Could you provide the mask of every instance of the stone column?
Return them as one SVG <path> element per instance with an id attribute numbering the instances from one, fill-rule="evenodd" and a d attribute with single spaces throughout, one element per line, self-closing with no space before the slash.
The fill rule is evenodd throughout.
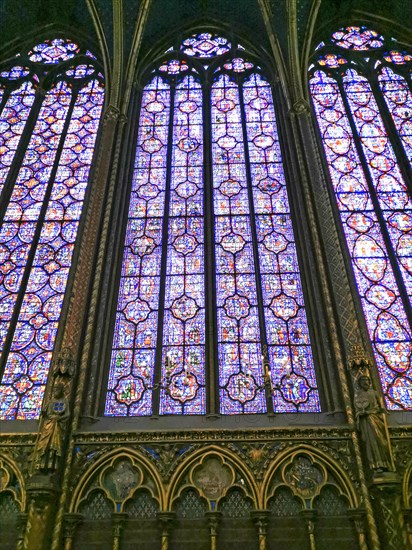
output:
<path id="1" fill-rule="evenodd" d="M 28 510 L 26 527 L 22 546 L 24 550 L 49 550 L 51 542 L 52 525 L 58 493 L 57 489 L 54 483 L 53 476 L 49 475 L 36 474 L 30 480 L 27 486 Z"/>
<path id="2" fill-rule="evenodd" d="M 113 550 L 120 550 L 121 539 L 124 526 L 125 522 L 128 517 L 128 513 L 113 513 L 112 517 L 113 527 L 113 547 L 112 545 Z"/>
<path id="3" fill-rule="evenodd" d="M 267 532 L 268 520 L 270 512 L 266 510 L 257 510 L 252 513 L 252 517 L 258 532 L 259 542 L 259 550 L 267 550 Z"/>
<path id="4" fill-rule="evenodd" d="M 350 509 L 349 512 L 350 517 L 354 525 L 356 532 L 358 536 L 359 548 L 361 550 L 368 550 L 366 539 L 365 513 L 365 510 L 361 509 Z"/>
<path id="5" fill-rule="evenodd" d="M 315 526 L 316 510 L 301 510 L 300 514 L 305 521 L 309 538 L 310 550 L 316 550 L 315 530 Z"/>
<path id="6" fill-rule="evenodd" d="M 78 525 L 83 519 L 83 515 L 76 513 L 65 513 L 63 521 L 63 538 L 64 550 L 72 550 L 73 541 Z"/>
<path id="7" fill-rule="evenodd" d="M 24 512 L 20 512 L 17 516 L 17 539 L 16 550 L 23 550 L 23 544 L 28 515 Z"/>
<path id="8" fill-rule="evenodd" d="M 208 519 L 210 538 L 210 550 L 217 550 L 217 544 L 218 528 L 221 520 L 221 516 L 222 516 L 221 512 L 215 511 L 210 511 L 205 513 Z"/>
<path id="9" fill-rule="evenodd" d="M 377 504 L 376 508 L 380 517 L 381 535 L 383 539 L 382 547 L 386 550 L 407 550 L 407 536 L 401 503 L 402 496 L 400 479 L 395 472 L 377 472 L 373 475 L 372 484 L 372 489 Z"/>
<path id="10" fill-rule="evenodd" d="M 412 549 L 412 508 L 404 508 L 403 513 L 405 521 L 406 528 L 407 534 L 407 543 L 408 541 L 407 548 L 408 548 Z"/>
<path id="11" fill-rule="evenodd" d="M 157 516 L 159 521 L 161 525 L 161 550 L 168 550 L 169 546 L 169 541 L 170 533 L 173 522 L 175 519 L 175 512 L 159 512 Z"/>

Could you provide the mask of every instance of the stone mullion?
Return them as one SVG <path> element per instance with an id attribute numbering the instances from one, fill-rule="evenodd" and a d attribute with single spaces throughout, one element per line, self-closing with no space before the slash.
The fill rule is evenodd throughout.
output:
<path id="1" fill-rule="evenodd" d="M 87 397 L 82 405 L 82 418 L 94 419 L 99 415 L 102 405 L 102 398 L 107 388 L 107 377 L 112 349 L 114 316 L 115 313 L 120 283 L 122 261 L 127 224 L 122 222 L 127 219 L 134 171 L 134 161 L 136 153 L 137 130 L 138 124 L 129 124 L 125 129 L 122 139 L 124 144 L 132 144 L 132 146 L 125 147 L 117 164 L 120 170 L 115 174 L 116 182 L 126 182 L 122 191 L 117 183 L 117 200 L 114 199 L 116 184 L 110 187 L 107 198 L 107 206 L 102 234 L 102 244 L 107 247 L 99 258 L 104 258 L 104 264 L 99 264 L 99 269 L 103 268 L 101 279 L 97 280 L 99 287 L 99 302 L 95 317 L 94 333 L 98 336 L 93 339 L 92 348 L 88 368 L 88 377 L 84 393 Z M 133 99 L 128 115 L 128 120 L 137 122 L 141 106 L 142 95 L 141 90 L 136 90 L 136 95 Z M 120 116 L 119 121 L 124 122 L 124 117 Z"/>
<path id="2" fill-rule="evenodd" d="M 324 350 L 327 366 L 327 377 L 326 386 L 330 387 L 333 408 L 336 410 L 341 400 L 334 386 L 340 384 L 346 413 L 349 419 L 353 413 L 350 405 L 348 381 L 344 365 L 343 352 L 337 327 L 333 284 L 339 285 L 341 293 L 345 295 L 346 301 L 350 295 L 349 285 L 342 275 L 345 273 L 343 259 L 337 246 L 339 241 L 334 225 L 334 221 L 328 195 L 324 185 L 320 188 L 319 182 L 324 182 L 324 174 L 320 168 L 322 164 L 320 160 L 311 126 L 309 106 L 303 100 L 296 103 L 290 112 L 294 139 L 296 145 L 303 195 L 303 207 L 306 213 L 310 230 L 311 244 L 316 260 L 316 268 L 320 285 L 320 291 L 325 318 L 326 328 L 331 350 Z M 340 279 L 335 281 L 327 266 L 333 255 L 333 261 L 339 262 Z M 352 331 L 357 331 L 358 325 L 354 308 L 347 304 L 349 311 Z M 355 338 L 352 345 L 362 342 L 360 332 Z M 330 368 L 334 361 L 338 368 L 338 380 L 335 380 L 336 374 L 335 369 Z"/>
<path id="3" fill-rule="evenodd" d="M 341 348 L 331 292 L 327 282 L 331 279 L 327 275 L 325 251 L 319 236 L 319 220 L 316 219 L 314 199 L 309 188 L 309 177 L 315 181 L 323 181 L 323 175 L 319 169 L 320 158 L 316 151 L 313 133 L 308 125 L 309 107 L 303 98 L 305 85 L 302 81 L 299 63 L 300 56 L 298 43 L 297 22 L 297 6 L 295 0 L 288 3 L 287 10 L 288 40 L 288 74 L 284 70 L 284 65 L 276 41 L 272 39 L 273 31 L 270 4 L 267 0 L 259 0 L 280 78 L 286 95 L 278 112 L 283 113 L 292 104 L 290 125 L 282 116 L 278 118 L 283 127 L 283 144 L 296 143 L 296 148 L 283 146 L 283 155 L 285 166 L 291 180 L 290 190 L 291 204 L 296 211 L 295 221 L 297 242 L 305 269 L 303 271 L 317 271 L 317 276 L 313 282 L 313 277 L 302 277 L 302 284 L 311 290 L 306 297 L 307 311 L 311 334 L 315 336 L 312 343 L 315 363 L 317 358 L 324 364 L 318 365 L 317 376 L 322 380 L 322 404 L 331 412 L 340 412 L 341 400 L 337 389 L 340 385 L 331 366 L 337 357 L 342 357 Z M 326 231 L 333 232 L 333 221 Z M 301 219 L 305 220 L 308 227 L 302 226 Z M 357 325 L 355 316 L 352 327 Z M 327 217 L 331 220 L 331 213 L 327 212 Z M 334 254 L 336 254 L 336 243 L 334 243 Z M 323 307 L 319 312 L 319 301 Z M 341 358 L 342 373 L 344 363 Z M 329 342 L 322 346 L 318 343 Z"/>

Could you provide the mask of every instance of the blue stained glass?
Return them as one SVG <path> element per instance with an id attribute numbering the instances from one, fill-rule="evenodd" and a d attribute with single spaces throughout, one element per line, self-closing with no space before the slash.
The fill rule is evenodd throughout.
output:
<path id="1" fill-rule="evenodd" d="M 52 40 L 47 40 L 35 46 L 31 52 L 29 52 L 29 59 L 34 62 L 41 62 L 47 64 L 55 64 L 73 58 L 76 54 L 80 53 L 80 47 L 68 39 L 57 38 Z"/>
<path id="2" fill-rule="evenodd" d="M 363 26 L 351 26 L 340 30 L 333 33 L 331 41 L 342 48 L 353 50 L 365 50 L 379 48 L 383 46 L 384 39 L 375 31 Z"/>
<path id="3" fill-rule="evenodd" d="M 352 70 L 347 72 L 344 78 L 344 87 L 353 116 L 354 121 L 363 146 L 363 150 L 368 162 L 369 170 L 373 180 L 381 211 L 385 220 L 392 244 L 397 253 L 402 274 L 409 297 L 412 298 L 412 237 L 409 226 L 403 220 L 411 219 L 412 213 L 412 202 L 408 195 L 393 149 L 390 143 L 369 84 L 365 78 Z M 398 217 L 401 212 L 402 219 Z"/>
<path id="4" fill-rule="evenodd" d="M 205 104 L 206 83 L 200 66 L 192 67 L 189 59 L 174 54 L 170 47 L 170 56 L 151 72 L 158 75 L 144 89 L 136 161 L 121 278 L 106 407 L 106 415 L 201 414 L 206 413 L 206 374 L 213 366 L 214 347 L 217 343 L 218 388 L 221 414 L 265 413 L 267 404 L 261 338 L 264 327 L 260 325 L 258 288 L 255 257 L 264 263 L 265 308 L 284 318 L 268 321 L 269 363 L 271 368 L 275 411 L 319 411 L 319 404 L 296 253 L 269 83 L 256 74 L 242 82 L 256 66 L 242 57 L 224 58 L 211 88 L 211 104 Z M 185 39 L 179 50 L 187 56 L 198 57 L 206 70 L 212 58 L 229 52 L 231 46 L 226 39 L 207 32 Z M 204 113 L 211 121 L 211 129 L 204 144 Z M 206 296 L 215 292 L 216 301 L 206 313 Z M 212 179 L 202 151 L 209 151 L 210 145 Z M 206 288 L 206 280 L 213 280 L 210 269 L 215 270 L 216 288 Z M 152 405 L 152 391 L 159 391 L 159 409 Z M 269 252 L 270 246 L 281 246 L 280 239 L 287 239 L 283 250 Z M 215 343 L 212 329 L 206 327 L 206 315 L 217 334 Z M 252 225 L 255 221 L 253 209 L 256 213 L 258 243 Z M 216 265 L 205 264 L 206 257 L 216 259 Z M 204 226 L 210 215 L 212 227 Z M 243 142 L 247 128 L 248 146 Z"/>
<path id="5" fill-rule="evenodd" d="M 2 190 L 20 140 L 29 113 L 34 100 L 35 94 L 32 84 L 29 82 L 24 82 L 20 87 L 11 92 L 3 109 L 0 116 L 0 195 Z"/>
<path id="6" fill-rule="evenodd" d="M 167 159 L 167 145 L 170 103 L 170 88 L 161 78 L 156 77 L 144 88 L 140 118 L 138 142 L 130 203 L 117 312 L 105 415 L 150 415 L 152 411 L 152 388 L 154 381 L 154 371 L 158 318 L 161 253 Z"/>
<path id="7" fill-rule="evenodd" d="M 39 415 L 54 345 L 75 243 L 93 152 L 95 140 L 103 102 L 103 89 L 97 81 L 92 81 L 78 93 L 51 193 L 45 218 L 12 342 L 5 369 L 8 376 L 4 377 L 0 391 L 7 393 L 7 399 L 12 399 L 12 404 L 5 416 L 10 415 L 13 409 L 13 417 L 20 419 L 37 418 Z"/>
<path id="8" fill-rule="evenodd" d="M 245 112 L 256 224 L 262 290 L 272 387 L 275 388 L 273 399 L 275 412 L 314 412 L 320 410 L 319 396 L 317 389 L 302 291 L 287 193 L 270 84 L 257 74 L 253 74 L 243 85 Z"/>
<path id="9" fill-rule="evenodd" d="M 60 82 L 57 86 L 47 93 L 18 175 L 10 201 L 6 211 L 0 231 L 0 259 L 4 270 L 0 282 L 0 306 L 2 313 L 0 324 L 1 345 L 3 348 L 9 326 L 36 228 L 48 182 L 50 177 L 61 134 L 71 99 L 71 90 L 64 82 Z"/>
<path id="10" fill-rule="evenodd" d="M 228 52 L 231 46 L 227 39 L 218 35 L 209 33 L 200 33 L 184 40 L 181 47 L 181 51 L 187 55 L 194 57 L 204 58 L 208 58 L 222 55 Z"/>
<path id="11" fill-rule="evenodd" d="M 0 229 L 0 344 L 3 350 L 7 341 L 8 353 L 0 386 L 0 419 L 33 419 L 39 416 L 52 355 L 81 213 L 103 101 L 103 86 L 96 80 L 84 85 L 80 84 L 76 93 L 68 83 L 59 80 L 42 98 L 38 96 L 41 106 L 15 181 L 8 183 L 11 195 L 5 210 Z M 35 84 L 23 78 L 39 70 L 42 75 L 50 69 L 46 65 L 70 59 L 80 52 L 78 46 L 68 40 L 56 39 L 38 45 L 28 54 L 31 61 L 37 62 L 30 70 L 23 66 L 17 65 L 0 73 L 0 78 L 5 88 L 0 119 L 0 190 L 2 189 L 17 150 L 35 99 Z M 39 81 L 35 73 L 32 81 Z M 66 121 L 70 109 L 71 120 Z"/>
<path id="12" fill-rule="evenodd" d="M 23 78 L 28 75 L 30 71 L 28 68 L 20 66 L 21 65 L 16 65 L 10 69 L 0 72 L 0 78 L 7 80 L 18 80 Z"/>
<path id="13" fill-rule="evenodd" d="M 412 387 L 411 370 L 412 338 L 405 311 L 389 258 L 382 232 L 372 201 L 369 188 L 358 156 L 344 104 L 336 81 L 322 72 L 316 72 L 310 83 L 312 95 L 339 210 L 352 261 L 352 265 L 373 347 L 387 406 L 391 409 L 412 408 Z M 375 188 L 382 213 L 387 221 L 389 234 L 397 252 L 405 230 L 409 231 L 409 202 L 403 182 L 368 83 L 354 71 L 349 71 L 345 80 L 344 85 Z M 406 266 L 401 266 L 405 282 L 408 283 Z M 403 256 L 409 259 L 410 250 Z"/>
<path id="14" fill-rule="evenodd" d="M 396 73 L 389 67 L 383 67 L 379 75 L 379 83 L 387 105 L 397 130 L 409 162 L 412 164 L 412 95 L 408 83 L 404 77 Z M 410 61 L 412 61 L 412 56 L 408 56 Z"/>
<path id="15" fill-rule="evenodd" d="M 193 76 L 188 76 L 176 87 L 173 131 L 171 190 L 166 282 L 163 344 L 162 379 L 170 382 L 168 389 L 161 391 L 160 414 L 198 414 L 205 413 L 205 305 L 203 237 L 204 230 L 203 211 L 203 137 L 202 92 L 201 85 L 194 80 Z M 166 363 L 170 366 L 170 371 L 166 372 Z"/>
<path id="16" fill-rule="evenodd" d="M 211 94 L 213 179 L 214 195 L 218 337 L 220 404 L 222 414 L 251 413 L 261 413 L 267 411 L 263 386 L 263 374 L 262 351 L 260 342 L 255 271 L 253 255 L 251 229 L 242 128 L 242 118 L 237 84 L 231 81 L 227 75 L 221 75 L 213 85 Z"/>

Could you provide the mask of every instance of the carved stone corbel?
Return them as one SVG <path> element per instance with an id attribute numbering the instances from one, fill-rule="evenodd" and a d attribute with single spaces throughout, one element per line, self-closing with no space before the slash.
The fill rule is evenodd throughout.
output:
<path id="1" fill-rule="evenodd" d="M 105 125 L 110 122 L 114 122 L 118 120 L 120 113 L 120 109 L 115 106 L 110 104 L 106 109 L 103 115 L 103 124 Z"/>
<path id="2" fill-rule="evenodd" d="M 306 116 L 310 115 L 311 112 L 309 102 L 302 98 L 295 102 L 289 110 L 289 115 L 292 117 L 300 116 L 304 115 Z"/>

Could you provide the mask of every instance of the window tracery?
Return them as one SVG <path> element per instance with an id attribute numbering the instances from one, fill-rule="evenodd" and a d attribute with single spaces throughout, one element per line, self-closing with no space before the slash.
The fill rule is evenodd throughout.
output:
<path id="1" fill-rule="evenodd" d="M 266 413 L 269 408 L 278 412 L 316 411 L 320 408 L 279 141 L 271 86 L 261 69 L 245 55 L 245 50 L 212 33 L 202 33 L 192 36 L 168 51 L 147 79 L 142 95 L 137 148 L 124 250 L 105 415 L 203 414 L 207 412 L 208 392 L 218 391 L 221 414 Z"/>
<path id="2" fill-rule="evenodd" d="M 0 217 L 1 221 L 0 242 L 1 275 L 0 280 L 0 333 L 2 381 L 0 387 L 0 417 L 4 419 L 31 419 L 39 416 L 77 236 L 103 101 L 103 79 L 91 53 L 83 50 L 72 41 L 58 38 L 38 44 L 28 53 L 16 56 L 0 71 L 0 88 L 2 95 L 0 106 L 0 126 L 2 130 L 0 140 Z"/>
<path id="3" fill-rule="evenodd" d="M 411 332 L 412 237 L 411 164 L 411 150 L 410 146 L 412 105 L 410 70 L 412 57 L 407 53 L 400 50 L 394 40 L 387 40 L 375 31 L 362 26 L 352 26 L 334 33 L 329 42 L 319 44 L 311 69 L 310 87 L 333 187 L 359 293 L 388 409 L 412 409 Z"/>

